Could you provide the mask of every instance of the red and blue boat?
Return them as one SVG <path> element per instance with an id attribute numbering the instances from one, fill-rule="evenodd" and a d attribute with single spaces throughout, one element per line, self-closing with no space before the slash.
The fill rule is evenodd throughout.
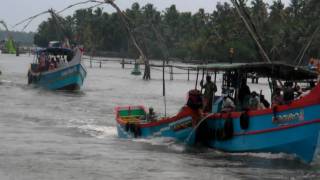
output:
<path id="1" fill-rule="evenodd" d="M 283 104 L 274 104 L 272 107 L 258 110 L 245 110 L 239 109 L 229 112 L 224 112 L 221 110 L 222 98 L 216 96 L 211 112 L 200 114 L 191 107 L 189 102 L 175 117 L 159 119 L 154 122 L 143 122 L 138 120 L 130 121 L 126 121 L 124 117 L 130 115 L 128 111 L 131 107 L 122 107 L 116 108 L 118 126 L 118 133 L 120 137 L 139 137 L 147 138 L 154 137 L 155 135 L 175 138 L 188 144 L 193 144 L 199 141 L 203 142 L 209 147 L 227 152 L 259 152 L 282 153 L 293 154 L 305 162 L 309 163 L 314 159 L 319 140 L 320 124 L 320 84 L 316 83 L 317 73 L 300 67 L 293 66 L 278 62 L 280 63 L 246 63 L 224 64 L 214 64 L 203 66 L 198 66 L 197 69 L 202 69 L 210 73 L 224 73 L 223 91 L 232 92 L 231 95 L 235 100 L 235 104 L 238 104 L 237 100 L 241 79 L 251 73 L 255 73 L 260 77 L 270 78 L 270 82 L 282 82 L 286 81 L 297 82 L 314 82 L 316 86 L 308 87 L 311 89 L 305 95 Z M 146 115 L 146 111 L 140 106 L 134 109 L 141 109 Z M 185 118 L 189 120 L 189 123 L 184 123 Z M 139 132 L 132 136 L 132 132 Z M 180 131 L 174 131 L 182 127 Z M 135 125 L 131 127 L 130 123 Z"/>
<path id="2" fill-rule="evenodd" d="M 164 137 L 173 138 L 173 139 L 184 142 L 188 137 L 189 141 L 189 144 L 195 144 L 195 135 L 189 137 L 192 133 L 193 129 L 192 123 L 196 112 L 190 108 L 186 106 L 176 115 L 172 117 L 166 117 L 154 119 L 148 119 L 148 112 L 146 111 L 144 106 L 127 106 L 123 107 L 115 107 L 117 126 L 117 130 L 119 138 L 141 138 Z"/>

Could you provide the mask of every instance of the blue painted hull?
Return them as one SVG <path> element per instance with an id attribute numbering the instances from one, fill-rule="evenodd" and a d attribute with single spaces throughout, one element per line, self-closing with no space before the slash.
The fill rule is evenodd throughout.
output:
<path id="1" fill-rule="evenodd" d="M 182 142 L 189 145 L 193 145 L 195 141 L 195 137 L 194 133 L 190 133 L 194 130 L 193 129 L 192 127 L 186 128 L 182 130 L 176 131 L 174 131 L 172 127 L 172 123 L 154 127 L 140 128 L 140 133 L 142 134 L 136 135 L 134 131 L 128 130 L 127 131 L 125 125 L 123 125 L 117 124 L 117 127 L 118 137 L 123 138 L 129 139 L 136 138 L 147 138 L 164 137 L 171 138 L 179 142 Z"/>
<path id="2" fill-rule="evenodd" d="M 194 129 L 193 130 L 192 123 L 192 117 L 190 116 L 178 117 L 180 118 L 174 117 L 172 118 L 162 119 L 156 122 L 143 122 L 132 125 L 133 124 L 129 125 L 121 121 L 121 117 L 117 117 L 117 127 L 118 137 L 123 138 L 131 139 L 132 138 L 145 138 L 164 137 L 171 138 L 177 141 L 185 143 L 191 145 L 195 143 L 195 133 L 192 133 Z"/>
<path id="3" fill-rule="evenodd" d="M 229 152 L 260 152 L 283 153 L 294 154 L 309 164 L 313 159 L 317 146 L 320 127 L 320 105 L 314 105 L 307 107 L 289 110 L 277 113 L 276 117 L 280 119 L 279 121 L 274 119 L 274 114 L 255 115 L 249 116 L 249 128 L 245 130 L 240 127 L 240 118 L 232 118 L 233 124 L 233 137 L 226 139 L 216 137 L 208 142 L 209 146 L 214 148 Z M 226 120 L 222 118 L 214 118 L 207 120 L 209 129 L 217 132 L 217 130 L 223 128 Z"/>
<path id="4" fill-rule="evenodd" d="M 39 75 L 35 76 L 32 77 L 32 84 L 35 84 L 44 88 L 51 90 L 79 90 L 82 86 L 87 73 L 83 66 L 80 63 L 75 65 L 66 67 L 67 68 L 60 69 L 50 72 L 40 73 Z"/>

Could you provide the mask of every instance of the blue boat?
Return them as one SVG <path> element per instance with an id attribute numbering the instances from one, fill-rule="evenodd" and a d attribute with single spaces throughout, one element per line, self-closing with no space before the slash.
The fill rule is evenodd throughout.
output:
<path id="1" fill-rule="evenodd" d="M 121 107 L 115 107 L 116 116 L 118 137 L 131 139 L 132 138 L 146 138 L 165 137 L 169 138 L 192 145 L 195 143 L 195 135 L 192 134 L 193 129 L 192 122 L 193 124 L 194 111 L 186 106 L 176 115 L 172 117 L 157 117 L 151 118 L 143 106 L 125 106 Z M 193 136 L 189 137 L 191 134 Z M 188 139 L 188 142 L 185 141 Z"/>
<path id="2" fill-rule="evenodd" d="M 212 105 L 211 111 L 204 113 L 197 113 L 198 105 L 196 96 L 189 97 L 188 101 L 182 110 L 175 116 L 171 118 L 158 119 L 154 122 L 144 122 L 140 119 L 133 121 L 125 121 L 126 115 L 130 116 L 130 113 L 120 115 L 123 108 L 117 108 L 117 121 L 118 135 L 125 138 L 134 137 L 152 138 L 156 135 L 166 137 L 171 137 L 190 145 L 201 142 L 212 148 L 228 152 L 255 152 L 278 153 L 284 153 L 296 155 L 300 159 L 309 164 L 314 158 L 318 144 L 320 128 L 320 84 L 315 82 L 317 77 L 316 73 L 300 67 L 297 67 L 282 63 L 237 63 L 235 64 L 214 64 L 203 66 L 199 66 L 195 69 L 202 69 L 210 73 L 224 73 L 222 87 L 223 92 L 235 99 L 235 105 L 238 106 L 237 96 L 241 83 L 240 78 L 247 78 L 247 74 L 252 73 L 256 73 L 258 77 L 266 77 L 279 82 L 287 81 L 300 82 L 314 82 L 306 94 L 289 102 L 281 104 L 274 104 L 269 108 L 260 109 L 258 110 L 237 108 L 230 111 L 226 111 L 222 109 L 223 97 L 216 96 Z M 183 137 L 175 133 L 174 128 L 182 126 Z M 189 122 L 185 129 L 184 118 L 188 118 Z M 273 89 L 272 84 L 270 80 L 270 88 Z M 179 116 L 182 112 L 185 116 Z M 133 136 L 129 135 L 133 132 Z"/>
<path id="3" fill-rule="evenodd" d="M 41 87 L 51 90 L 79 90 L 82 86 L 87 73 L 85 67 L 81 63 L 82 51 L 78 48 L 72 49 L 57 47 L 49 47 L 47 48 L 41 49 L 36 52 L 36 59 L 34 63 L 32 63 L 30 68 L 28 72 L 28 84 L 34 84 Z"/>
<path id="4" fill-rule="evenodd" d="M 281 104 L 273 104 L 271 108 L 238 110 L 227 112 L 221 112 L 221 101 L 218 100 L 213 103 L 212 110 L 208 117 L 203 121 L 208 132 L 212 134 L 205 139 L 207 145 L 213 148 L 228 152 L 260 152 L 281 153 L 294 154 L 305 162 L 309 163 L 313 160 L 316 150 L 318 144 L 320 128 L 320 85 L 319 83 L 314 87 L 310 87 L 310 91 L 306 95 Z M 251 72 L 255 72 L 261 77 L 268 77 L 278 81 L 283 80 L 289 82 L 309 81 L 313 82 L 317 78 L 317 74 L 311 71 L 301 68 L 281 63 L 255 63 L 251 64 L 228 64 L 220 65 L 214 64 L 200 67 L 212 72 L 216 72 L 223 71 L 237 79 L 234 83 L 224 83 L 223 91 L 232 89 L 236 92 L 232 97 L 236 98 L 236 93 L 240 86 L 239 75 L 243 75 Z"/>

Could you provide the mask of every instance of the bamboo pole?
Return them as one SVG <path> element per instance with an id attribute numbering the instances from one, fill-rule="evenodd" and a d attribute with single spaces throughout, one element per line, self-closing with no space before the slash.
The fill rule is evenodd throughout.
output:
<path id="1" fill-rule="evenodd" d="M 111 5 L 117 12 L 122 22 L 126 29 L 129 34 L 131 40 L 133 44 L 138 51 L 145 64 L 145 69 L 143 79 L 148 80 L 152 79 L 151 78 L 150 72 L 150 68 L 149 59 L 148 61 L 143 51 L 138 44 L 134 35 L 125 17 L 125 15 L 120 9 L 114 2 L 116 0 L 104 0 L 104 2 Z"/>

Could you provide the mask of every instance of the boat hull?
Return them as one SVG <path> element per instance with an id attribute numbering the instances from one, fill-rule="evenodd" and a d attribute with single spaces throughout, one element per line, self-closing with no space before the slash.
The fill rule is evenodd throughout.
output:
<path id="1" fill-rule="evenodd" d="M 145 138 L 164 137 L 171 138 L 180 142 L 182 142 L 190 145 L 195 143 L 195 136 L 193 132 L 192 134 L 193 129 L 192 124 L 192 115 L 188 112 L 182 112 L 182 113 L 170 118 L 164 118 L 160 119 L 150 122 L 145 121 L 143 122 L 129 123 L 119 116 L 119 111 L 128 108 L 128 107 L 116 107 L 117 116 L 116 121 L 117 119 L 117 127 L 118 137 L 123 138 Z M 144 109 L 141 105 L 139 107 Z M 131 109 L 135 107 L 130 107 Z"/>
<path id="2" fill-rule="evenodd" d="M 320 108 L 318 94 L 319 86 L 316 90 L 307 97 L 287 105 L 283 105 L 271 110 L 271 109 L 247 112 L 247 118 L 241 115 L 245 113 L 227 113 L 213 114 L 207 121 L 207 128 L 217 135 L 212 139 L 208 139 L 208 145 L 213 148 L 228 152 L 260 152 L 281 153 L 294 154 L 305 162 L 309 163 L 312 161 L 318 145 L 320 125 Z M 229 132 L 232 132 L 231 137 L 225 137 L 226 125 L 226 121 L 232 122 L 232 129 L 229 128 Z M 246 120 L 247 127 L 242 126 Z"/>

